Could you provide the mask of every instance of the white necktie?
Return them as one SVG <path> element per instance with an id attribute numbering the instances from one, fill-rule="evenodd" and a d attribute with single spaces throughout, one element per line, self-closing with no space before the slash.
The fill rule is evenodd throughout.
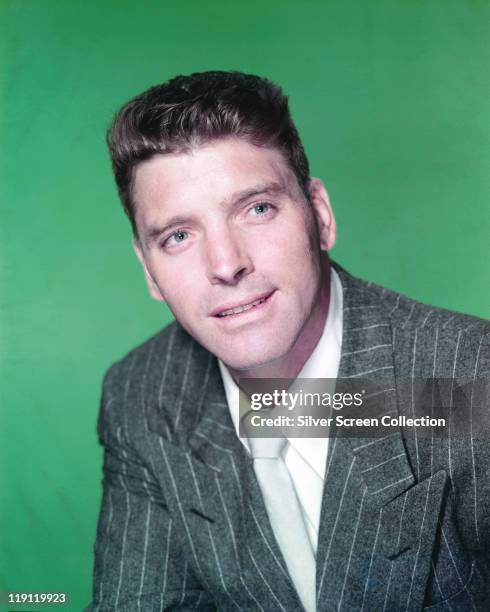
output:
<path id="1" fill-rule="evenodd" d="M 274 533 L 286 563 L 289 573 L 304 607 L 307 612 L 316 612 L 316 584 L 315 573 L 316 563 L 302 514 L 290 475 L 282 457 L 282 452 L 287 443 L 286 438 L 258 438 L 250 437 L 249 442 L 254 463 L 254 470 L 261 489 L 265 505 Z"/>

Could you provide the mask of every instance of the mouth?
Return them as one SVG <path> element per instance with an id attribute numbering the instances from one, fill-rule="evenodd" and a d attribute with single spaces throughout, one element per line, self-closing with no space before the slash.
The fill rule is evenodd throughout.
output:
<path id="1" fill-rule="evenodd" d="M 264 294 L 263 294 L 256 297 L 248 302 L 228 307 L 221 307 L 212 312 L 212 316 L 222 319 L 230 318 L 234 318 L 252 310 L 262 309 L 260 308 L 268 302 L 274 291 Z"/>

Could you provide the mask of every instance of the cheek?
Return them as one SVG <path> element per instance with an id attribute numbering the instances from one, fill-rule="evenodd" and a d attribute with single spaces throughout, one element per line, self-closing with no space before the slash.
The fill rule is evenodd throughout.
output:
<path id="1" fill-rule="evenodd" d="M 196 284 L 188 283 L 188 278 L 184 278 L 180 275 L 178 279 L 172 284 L 172 288 L 167 293 L 169 306 L 173 306 L 175 310 L 184 315 L 187 314 L 191 314 L 199 305 L 199 294 L 195 285 Z"/>
<path id="2" fill-rule="evenodd" d="M 265 272 L 270 271 L 280 275 L 283 279 L 289 279 L 296 284 L 302 285 L 307 282 L 311 284 L 311 278 L 317 274 L 318 266 L 318 258 L 306 230 L 299 232 L 297 228 L 293 231 L 285 232 L 279 236 L 274 234 L 261 242 L 260 250 L 255 256 L 256 268 Z M 254 248 L 257 252 L 257 244 Z"/>
<path id="3" fill-rule="evenodd" d="M 154 276 L 157 282 L 159 288 L 166 302 L 172 311 L 177 317 L 180 313 L 188 311 L 192 303 L 192 298 L 197 299 L 196 280 L 191 273 L 194 268 L 180 265 L 169 265 L 165 266 L 159 265 Z"/>

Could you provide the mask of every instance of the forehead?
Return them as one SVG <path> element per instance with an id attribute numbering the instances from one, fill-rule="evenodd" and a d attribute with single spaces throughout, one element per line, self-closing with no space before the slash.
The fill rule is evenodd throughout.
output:
<path id="1" fill-rule="evenodd" d="M 286 193 L 292 194 L 298 192 L 298 185 L 293 173 L 281 152 L 276 149 L 255 146 L 242 139 L 228 138 L 203 145 L 184 153 L 157 155 L 142 163 L 136 168 L 133 184 L 133 200 L 135 204 L 137 221 L 144 221 L 147 217 L 167 209 L 173 213 L 180 208 L 184 213 L 186 208 L 214 204 L 225 204 L 237 193 L 271 183 L 279 184 Z"/>

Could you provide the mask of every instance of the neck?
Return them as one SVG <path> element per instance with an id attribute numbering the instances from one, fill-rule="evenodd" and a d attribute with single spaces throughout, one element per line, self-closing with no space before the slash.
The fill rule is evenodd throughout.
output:
<path id="1" fill-rule="evenodd" d="M 316 347 L 323 333 L 329 309 L 330 299 L 330 287 L 331 267 L 327 258 L 321 270 L 321 280 L 319 289 L 315 299 L 313 308 L 291 350 L 284 356 L 276 360 L 258 367 L 246 370 L 236 370 L 229 368 L 230 373 L 237 384 L 239 379 L 254 378 L 274 378 L 295 379 Z"/>

